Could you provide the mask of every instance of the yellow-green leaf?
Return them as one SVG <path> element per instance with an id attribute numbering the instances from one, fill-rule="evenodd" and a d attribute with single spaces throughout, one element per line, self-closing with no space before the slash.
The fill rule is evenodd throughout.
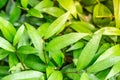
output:
<path id="1" fill-rule="evenodd" d="M 70 14 L 68 11 L 67 13 L 66 13 L 59 17 L 49 26 L 45 35 L 45 37 L 46 39 L 52 36 L 58 31 L 60 30 L 63 25 L 64 25 L 68 18 Z"/>
<path id="2" fill-rule="evenodd" d="M 46 49 L 50 51 L 55 50 L 59 50 L 67 46 L 76 42 L 82 38 L 89 35 L 90 34 L 84 33 L 68 33 L 70 34 L 66 34 L 62 36 L 57 37 L 50 41 L 47 46 Z"/>
<path id="3" fill-rule="evenodd" d="M 100 32 L 98 33 L 93 35 L 92 39 L 91 39 L 83 49 L 80 55 L 78 60 L 77 67 L 80 71 L 81 70 L 88 66 L 91 61 L 95 55 L 96 52 L 99 46 L 100 41 L 102 36 L 102 32 Z"/>

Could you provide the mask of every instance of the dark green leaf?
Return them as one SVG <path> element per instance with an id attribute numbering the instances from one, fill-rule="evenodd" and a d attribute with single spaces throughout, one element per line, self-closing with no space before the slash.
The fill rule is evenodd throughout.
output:
<path id="1" fill-rule="evenodd" d="M 108 25 L 109 23 L 112 19 L 112 14 L 110 10 L 104 5 L 100 3 L 98 4 L 94 7 L 93 16 L 93 20 L 95 24 L 105 26 L 103 25 Z M 101 18 L 102 15 L 103 18 Z"/>
<path id="2" fill-rule="evenodd" d="M 47 50 L 51 51 L 54 50 L 52 51 L 56 50 L 59 50 L 67 46 L 76 42 L 82 38 L 89 35 L 90 34 L 84 33 L 70 33 L 56 38 L 55 38 L 49 42 L 46 48 Z"/>
<path id="3" fill-rule="evenodd" d="M 20 8 L 18 8 L 18 4 L 19 5 L 17 2 L 13 4 L 10 10 L 10 22 L 12 22 L 12 23 L 18 20 L 20 16 L 21 12 Z"/>
<path id="4" fill-rule="evenodd" d="M 63 51 L 57 50 L 58 51 L 53 50 L 55 51 L 50 51 L 49 53 L 50 55 L 53 59 L 58 65 L 58 66 L 62 66 L 62 65 L 64 62 L 64 56 L 62 52 Z"/>
<path id="5" fill-rule="evenodd" d="M 18 48 L 17 52 L 21 54 L 34 54 L 38 52 L 37 49 L 33 48 L 35 47 L 27 46 L 20 46 L 22 47 Z"/>
<path id="6" fill-rule="evenodd" d="M 8 0 L 0 0 L 0 9 L 5 6 L 5 5 L 7 1 Z"/>
<path id="7" fill-rule="evenodd" d="M 13 53 L 9 54 L 9 64 L 10 68 L 11 68 L 16 65 L 17 65 L 19 61 L 18 60 L 16 55 L 14 54 L 16 53 Z"/>

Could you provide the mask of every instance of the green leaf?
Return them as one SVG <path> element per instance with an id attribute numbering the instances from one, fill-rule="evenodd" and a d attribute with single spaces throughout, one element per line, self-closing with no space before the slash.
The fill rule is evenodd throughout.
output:
<path id="1" fill-rule="evenodd" d="M 47 7 L 49 8 L 44 8 L 42 11 L 55 17 L 60 17 L 63 13 L 64 15 L 64 11 L 61 9 L 57 7 Z"/>
<path id="2" fill-rule="evenodd" d="M 37 49 L 33 48 L 35 47 L 27 46 L 20 46 L 22 47 L 18 48 L 17 52 L 21 54 L 34 54 L 38 52 Z"/>
<path id="3" fill-rule="evenodd" d="M 0 66 L 0 75 L 8 75 L 9 74 L 8 70 L 9 72 L 9 67 L 7 66 Z"/>
<path id="4" fill-rule="evenodd" d="M 118 44 L 116 45 L 111 47 L 104 52 L 96 61 L 97 62 L 98 62 L 107 58 L 111 56 L 120 56 L 120 45 Z"/>
<path id="5" fill-rule="evenodd" d="M 0 49 L 0 60 L 1 60 L 8 56 L 9 52 L 4 50 L 5 49 Z"/>
<path id="6" fill-rule="evenodd" d="M 120 29 L 113 27 L 103 27 L 105 28 L 101 28 L 100 30 L 104 30 L 103 35 L 113 35 L 120 36 Z"/>
<path id="7" fill-rule="evenodd" d="M 43 61 L 44 61 L 43 48 L 43 41 L 41 37 L 39 35 L 37 31 L 34 27 L 27 23 L 25 23 L 25 24 L 27 28 L 28 35 L 29 35 L 31 39 L 33 44 L 38 51 L 38 54 Z"/>
<path id="8" fill-rule="evenodd" d="M 2 80 L 14 80 L 12 79 L 17 80 L 34 80 L 32 79 L 37 80 L 41 80 L 39 79 L 43 80 L 44 80 L 44 78 L 42 79 L 40 78 L 43 77 L 44 74 L 40 72 L 31 70 L 32 71 L 25 71 L 17 73 L 16 73 L 3 77 Z"/>
<path id="9" fill-rule="evenodd" d="M 45 35 L 45 39 L 46 39 L 52 36 L 58 31 L 60 30 L 63 25 L 64 25 L 68 18 L 70 14 L 68 11 L 67 13 L 66 13 L 59 17 L 49 26 Z"/>
<path id="10" fill-rule="evenodd" d="M 9 64 L 10 68 L 11 68 L 19 63 L 19 62 L 16 55 L 14 54 L 16 53 L 10 53 L 9 56 L 8 60 L 9 58 Z"/>
<path id="11" fill-rule="evenodd" d="M 11 52 L 15 52 L 15 48 L 6 40 L 4 38 L 0 37 L 0 47 L 6 50 Z"/>
<path id="12" fill-rule="evenodd" d="M 93 16 L 93 20 L 95 24 L 104 26 L 109 24 L 109 23 L 112 19 L 112 14 L 110 10 L 104 5 L 100 3 L 98 4 L 94 7 Z M 103 18 L 101 18 L 102 15 Z"/>
<path id="13" fill-rule="evenodd" d="M 62 7 L 68 11 L 69 11 L 73 14 L 75 18 L 77 17 L 77 13 L 75 5 L 73 0 L 57 0 Z"/>
<path id="14" fill-rule="evenodd" d="M 97 59 L 102 53 L 103 55 L 103 51 L 104 53 L 109 47 L 110 49 L 110 44 L 108 43 L 104 43 L 99 49 L 95 55 L 93 61 Z"/>
<path id="15" fill-rule="evenodd" d="M 21 9 L 19 7 L 18 9 L 19 3 L 16 2 L 15 4 L 14 2 L 10 10 L 10 22 L 14 23 L 14 22 L 18 20 L 21 14 Z"/>
<path id="16" fill-rule="evenodd" d="M 53 2 L 50 0 L 44 0 L 40 2 L 34 7 L 34 8 L 40 11 L 43 11 L 41 10 L 48 7 L 52 7 L 53 6 Z"/>
<path id="17" fill-rule="evenodd" d="M 56 50 L 59 50 L 67 46 L 76 42 L 82 38 L 89 35 L 90 34 L 84 33 L 68 33 L 70 34 L 66 34 L 62 36 L 54 38 L 54 39 L 49 42 L 46 48 L 47 50 L 51 51 L 54 50 L 52 51 Z"/>
<path id="18" fill-rule="evenodd" d="M 115 57 L 110 57 L 103 60 L 97 62 L 90 66 L 87 70 L 89 72 L 97 73 L 98 72 L 106 69 L 117 63 L 119 60 L 120 62 L 120 56 L 113 56 Z M 104 65 L 104 66 L 103 67 L 103 65 Z"/>
<path id="19" fill-rule="evenodd" d="M 21 25 L 19 29 L 17 31 L 13 41 L 13 45 L 15 46 L 19 41 L 23 34 L 25 29 L 24 25 Z"/>
<path id="20" fill-rule="evenodd" d="M 82 22 L 72 22 L 70 26 L 71 26 L 71 29 L 72 27 L 75 31 L 80 32 L 88 33 L 92 33 L 92 31 L 96 29 L 95 28 L 93 25 L 86 22 L 80 21 Z"/>
<path id="21" fill-rule="evenodd" d="M 46 23 L 42 24 L 39 28 L 38 26 L 38 29 L 37 29 L 40 36 L 43 37 L 45 34 L 50 24 L 51 23 Z"/>
<path id="22" fill-rule="evenodd" d="M 49 76 L 48 80 L 63 80 L 63 77 L 61 72 L 59 71 L 55 71 Z"/>
<path id="23" fill-rule="evenodd" d="M 57 64 L 58 66 L 62 66 L 62 65 L 64 62 L 64 56 L 62 52 L 63 51 L 58 50 L 54 51 L 56 50 L 52 51 L 49 52 L 50 55 Z"/>
<path id="24" fill-rule="evenodd" d="M 81 76 L 80 80 L 90 80 L 88 75 L 85 71 Z"/>
<path id="25" fill-rule="evenodd" d="M 0 9 L 5 6 L 5 5 L 7 1 L 8 0 L 0 0 Z"/>
<path id="26" fill-rule="evenodd" d="M 31 8 L 33 9 L 28 10 L 28 16 L 33 16 L 39 18 L 43 18 L 43 16 L 40 11 L 37 10 L 37 9 Z"/>
<path id="27" fill-rule="evenodd" d="M 35 70 L 45 72 L 46 70 L 46 64 L 42 63 L 42 62 L 39 58 L 39 57 L 34 55 L 31 55 L 27 56 L 27 57 L 24 61 L 25 65 L 29 68 Z"/>
<path id="28" fill-rule="evenodd" d="M 105 80 L 106 80 L 112 77 L 118 73 L 120 72 L 120 61 L 116 63 L 112 68 L 107 76 Z"/>
<path id="29" fill-rule="evenodd" d="M 80 71 L 81 70 L 88 66 L 91 61 L 93 58 L 99 46 L 100 41 L 102 36 L 102 32 L 100 32 L 98 33 L 93 35 L 92 39 L 89 41 L 82 51 L 80 55 L 78 60 L 77 67 Z"/>
<path id="30" fill-rule="evenodd" d="M 27 32 L 25 30 L 18 43 L 17 49 L 18 48 L 21 46 L 30 45 L 29 37 Z"/>
<path id="31" fill-rule="evenodd" d="M 82 42 L 77 42 L 68 49 L 66 51 L 68 52 L 69 51 L 78 49 L 83 47 L 84 46 L 84 42 L 80 41 Z"/>
<path id="32" fill-rule="evenodd" d="M 115 19 L 116 23 L 116 27 L 119 28 L 120 28 L 120 14 L 119 16 L 120 12 L 120 1 L 118 0 L 113 0 L 114 12 Z"/>
<path id="33" fill-rule="evenodd" d="M 21 0 L 21 5 L 25 8 L 27 8 L 28 2 L 30 0 Z"/>
<path id="34" fill-rule="evenodd" d="M 5 18 L 0 17 L 0 28 L 4 37 L 11 42 L 12 42 L 15 34 L 16 34 L 16 30 L 11 23 L 4 19 Z"/>

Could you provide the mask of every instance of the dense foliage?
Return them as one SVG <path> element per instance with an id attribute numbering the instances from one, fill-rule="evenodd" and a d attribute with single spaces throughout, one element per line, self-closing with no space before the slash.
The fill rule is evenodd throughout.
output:
<path id="1" fill-rule="evenodd" d="M 0 80 L 120 80 L 120 40 L 120 0 L 0 0 Z"/>

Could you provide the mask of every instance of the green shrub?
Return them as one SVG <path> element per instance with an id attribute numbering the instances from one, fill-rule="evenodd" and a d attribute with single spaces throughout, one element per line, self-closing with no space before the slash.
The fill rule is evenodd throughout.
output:
<path id="1" fill-rule="evenodd" d="M 120 39 L 120 18 L 120 1 L 118 0 L 0 0 L 0 79 L 3 80 L 119 80 L 120 78 Z"/>

